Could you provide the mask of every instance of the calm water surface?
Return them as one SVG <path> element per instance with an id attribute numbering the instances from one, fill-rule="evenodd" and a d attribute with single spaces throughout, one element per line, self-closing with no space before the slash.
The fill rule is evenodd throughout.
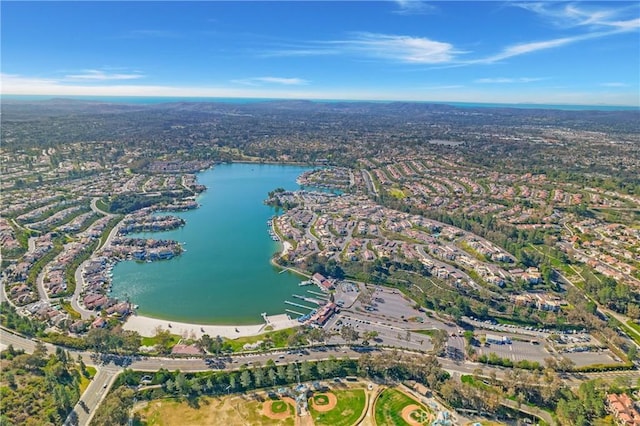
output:
<path id="1" fill-rule="evenodd" d="M 135 234 L 144 237 L 159 239 L 171 239 L 186 243 L 184 247 L 187 251 L 175 259 L 150 263 L 142 263 L 130 261 L 118 263 L 113 270 L 113 295 L 120 298 L 130 297 L 131 302 L 139 305 L 138 314 L 178 321 L 218 324 L 246 324 L 262 322 L 260 313 L 276 314 L 285 312 L 284 300 L 291 300 L 292 293 L 300 293 L 298 284 L 303 278 L 287 272 L 281 273 L 269 263 L 272 254 L 280 249 L 279 243 L 272 241 L 268 233 L 267 220 L 277 212 L 272 208 L 263 204 L 268 192 L 278 187 L 294 190 L 299 188 L 295 181 L 296 177 L 309 168 L 293 166 L 243 164 L 238 163 L 217 166 L 198 175 L 198 181 L 209 188 L 199 197 L 200 209 L 176 214 L 186 220 L 184 228 L 168 232 Z"/>

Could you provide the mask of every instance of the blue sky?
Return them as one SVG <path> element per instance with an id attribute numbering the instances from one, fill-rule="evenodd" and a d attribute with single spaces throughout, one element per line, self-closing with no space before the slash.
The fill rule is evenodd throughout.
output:
<path id="1" fill-rule="evenodd" d="M 2 94 L 67 95 L 249 97 L 324 99 L 403 100 L 431 101 L 608 105 L 640 105 L 640 2 L 467 2 L 457 1 L 425 2 L 404 0 L 400 1 L 352 2 L 267 1 L 253 2 L 1 2 Z"/>

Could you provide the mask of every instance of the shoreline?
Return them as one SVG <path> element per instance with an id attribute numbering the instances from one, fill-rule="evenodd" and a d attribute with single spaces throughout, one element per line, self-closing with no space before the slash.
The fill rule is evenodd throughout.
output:
<path id="1" fill-rule="evenodd" d="M 218 336 L 230 339 L 241 337 L 256 336 L 271 331 L 280 330 L 295 327 L 301 325 L 296 319 L 290 319 L 289 315 L 283 314 L 267 316 L 264 324 L 244 325 L 224 325 L 202 324 L 195 324 L 165 320 L 139 315 L 132 314 L 128 317 L 123 326 L 123 330 L 137 331 L 141 336 L 148 337 L 152 337 L 156 335 L 156 331 L 159 326 L 162 329 L 181 336 L 185 338 L 190 338 L 195 337 L 197 340 L 206 334 L 213 338 Z"/>

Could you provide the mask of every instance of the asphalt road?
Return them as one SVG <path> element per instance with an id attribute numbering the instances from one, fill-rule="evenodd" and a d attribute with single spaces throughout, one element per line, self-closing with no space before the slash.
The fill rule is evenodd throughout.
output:
<path id="1" fill-rule="evenodd" d="M 85 266 L 84 265 L 90 261 L 86 261 L 81 263 L 75 272 L 75 278 L 76 284 L 74 293 L 71 299 L 71 304 L 74 310 L 80 314 L 82 319 L 89 319 L 92 315 L 96 317 L 96 312 L 86 309 L 79 304 L 79 300 L 82 290 L 83 292 L 85 281 L 82 272 Z"/>
<path id="2" fill-rule="evenodd" d="M 151 372 L 163 368 L 173 371 L 193 372 L 213 370 L 202 358 L 186 358 L 182 359 L 162 358 L 135 359 L 124 357 L 108 356 L 108 362 L 98 362 L 88 352 L 68 351 L 75 358 L 79 353 L 87 365 L 95 365 L 98 371 L 94 379 L 81 398 L 86 407 L 79 403 L 73 408 L 74 415 L 70 416 L 68 425 L 74 424 L 87 425 L 99 405 L 109 390 L 116 376 L 126 367 L 134 370 Z M 331 357 L 341 358 L 345 357 L 356 359 L 363 353 L 347 347 L 326 347 L 248 355 L 235 355 L 226 359 L 221 367 L 225 370 L 236 370 L 244 366 L 265 365 L 268 360 L 273 360 L 276 365 L 301 362 L 308 360 L 322 360 Z M 483 375 L 487 376 L 494 372 L 497 378 L 502 378 L 508 369 L 460 360 L 439 358 L 440 365 L 453 376 L 475 373 L 477 369 L 481 369 Z M 571 387 L 577 387 L 582 381 L 597 378 L 612 380 L 618 377 L 626 377 L 634 384 L 640 377 L 640 370 L 629 370 L 625 371 L 596 373 L 570 374 L 565 380 Z M 0 328 L 0 342 L 7 345 L 11 344 L 17 349 L 23 349 L 27 352 L 33 352 L 35 345 L 34 340 L 23 338 Z M 56 347 L 46 344 L 48 350 L 53 351 Z M 77 417 L 77 423 L 70 422 L 73 417 Z M 376 351 L 382 349 L 371 348 Z"/>
<path id="3" fill-rule="evenodd" d="M 103 366 L 98 368 L 97 372 L 93 379 L 68 417 L 64 424 L 65 426 L 78 425 L 88 425 L 93 417 L 98 407 L 109 391 L 111 386 L 123 368 L 112 366 Z"/>

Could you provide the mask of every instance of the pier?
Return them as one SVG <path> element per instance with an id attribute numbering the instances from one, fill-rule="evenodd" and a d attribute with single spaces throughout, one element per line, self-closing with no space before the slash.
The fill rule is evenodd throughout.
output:
<path id="1" fill-rule="evenodd" d="M 311 303 L 313 303 L 317 305 L 322 305 L 326 302 L 322 301 L 322 302 L 316 299 L 311 298 L 294 294 L 292 297 Z"/>
<path id="2" fill-rule="evenodd" d="M 317 297 L 326 301 L 327 299 L 328 301 L 328 296 L 324 293 L 322 293 L 310 290 L 307 290 L 307 292 L 312 294 L 316 296 L 319 296 Z"/>
<path id="3" fill-rule="evenodd" d="M 305 314 L 289 309 L 285 309 L 286 312 L 292 313 L 298 316 L 304 316 Z"/>
<path id="4" fill-rule="evenodd" d="M 300 304 L 286 300 L 285 299 L 284 303 L 290 305 L 305 309 L 309 310 L 311 311 L 315 309 L 315 308 L 310 307 Z"/>

